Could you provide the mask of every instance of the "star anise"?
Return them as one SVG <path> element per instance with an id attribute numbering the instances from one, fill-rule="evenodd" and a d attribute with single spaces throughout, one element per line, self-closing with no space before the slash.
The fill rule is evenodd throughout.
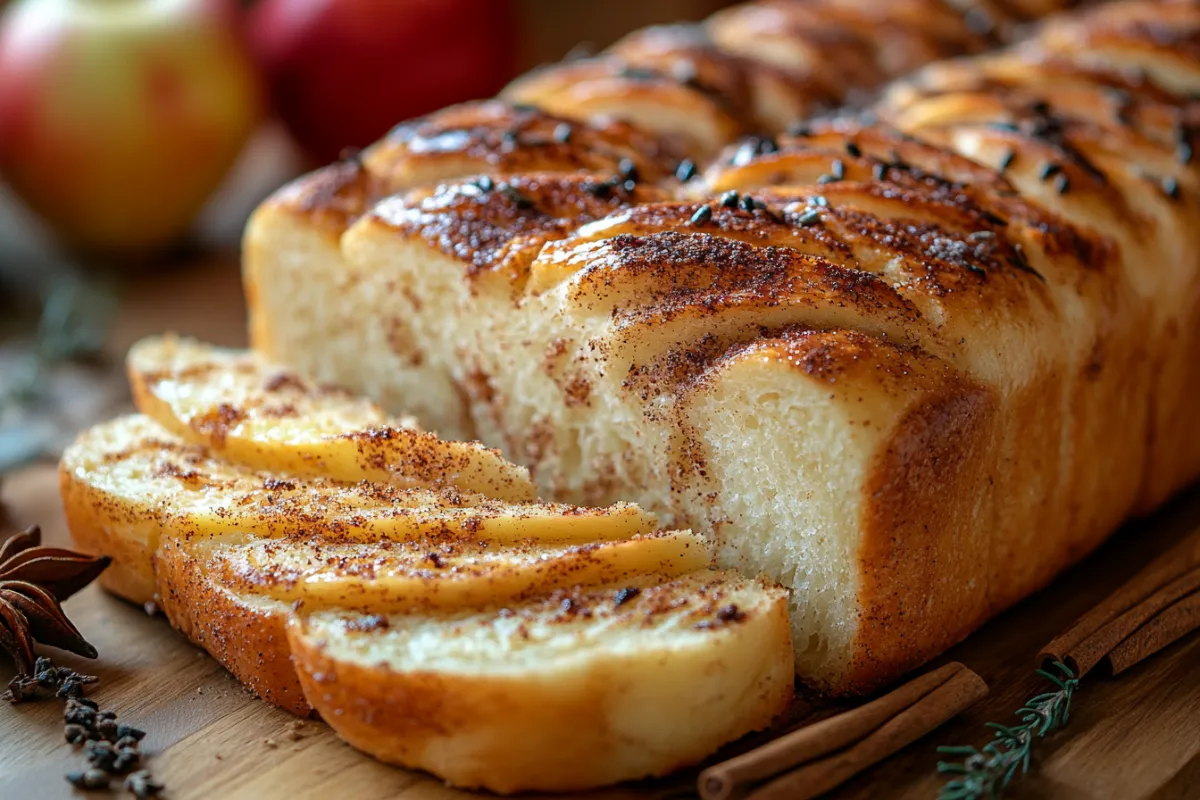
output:
<path id="1" fill-rule="evenodd" d="M 33 526 L 8 538 L 0 547 L 0 646 L 12 656 L 20 673 L 32 673 L 35 663 L 34 644 L 39 643 L 63 649 L 88 658 L 96 658 L 97 652 L 65 615 L 60 603 L 95 579 L 110 563 L 109 557 L 94 557 L 66 549 L 41 546 L 40 528 Z"/>

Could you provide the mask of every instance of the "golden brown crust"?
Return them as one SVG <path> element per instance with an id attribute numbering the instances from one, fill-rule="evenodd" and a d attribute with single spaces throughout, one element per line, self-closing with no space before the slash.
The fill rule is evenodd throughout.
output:
<path id="1" fill-rule="evenodd" d="M 86 553 L 111 557 L 110 567 L 101 574 L 99 581 L 104 588 L 134 603 L 143 604 L 157 601 L 158 593 L 151 560 L 157 542 L 155 526 L 121 513 L 120 505 L 93 488 L 84 476 L 60 464 L 59 473 L 60 491 L 68 529 L 77 548 Z"/>
<path id="2" fill-rule="evenodd" d="M 863 493 L 870 498 L 862 516 L 863 544 L 859 554 L 861 578 L 857 640 L 851 666 L 836 688 L 839 692 L 866 693 L 917 667 L 957 643 L 1002 607 L 985 589 L 991 580 L 965 580 L 964 575 L 997 576 L 997 569 L 975 563 L 972 553 L 979 545 L 963 546 L 964 535 L 988 538 L 990 532 L 978 530 L 972 513 L 995 459 L 992 432 L 998 404 L 994 389 L 949 382 L 899 422 L 897 435 L 879 457 Z"/>
<path id="3" fill-rule="evenodd" d="M 597 175 L 596 184 L 609 179 L 618 191 L 627 179 L 652 183 L 672 182 L 682 155 L 666 141 L 620 121 L 602 120 L 589 124 L 549 114 L 530 106 L 497 101 L 459 104 L 398 126 L 388 136 L 364 152 L 350 154 L 341 161 L 299 179 L 281 189 L 261 208 L 293 214 L 337 236 L 381 199 L 404 190 L 477 175 L 497 176 L 528 173 L 580 172 Z"/>
<path id="4" fill-rule="evenodd" d="M 303 217 L 335 238 L 376 202 L 387 194 L 387 185 L 365 168 L 355 157 L 324 168 L 290 183 L 273 196 L 271 203 L 275 208 Z M 255 213 L 263 213 L 263 208 Z"/>
<path id="5" fill-rule="evenodd" d="M 1039 46 L 1052 53 L 1060 53 L 1085 63 L 1116 67 L 1141 72 L 1178 95 L 1188 96 L 1187 79 L 1200 69 L 1200 18 L 1195 4 L 1189 0 L 1164 0 L 1159 2 L 1144 2 L 1111 4 L 1085 15 L 1050 20 L 1039 39 Z"/>
<path id="6" fill-rule="evenodd" d="M 392 187 L 401 188 L 473 174 L 502 175 L 535 172 L 592 172 L 616 175 L 625 159 L 632 163 L 641 179 L 659 183 L 672 177 L 683 155 L 662 139 L 618 120 L 599 120 L 592 124 L 583 124 L 524 105 L 495 101 L 459 104 L 400 125 L 362 154 L 362 160 L 368 170 L 385 178 Z"/>
<path id="7" fill-rule="evenodd" d="M 505 89 L 502 96 L 511 102 L 536 106 L 570 119 L 588 122 L 616 118 L 642 127 L 665 139 L 691 158 L 703 158 L 749 128 L 730 98 L 690 82 L 687 75 L 676 75 L 668 70 L 634 66 L 613 55 L 594 58 L 543 67 L 519 78 Z"/>
<path id="8" fill-rule="evenodd" d="M 711 39 L 707 29 L 700 25 L 670 25 L 646 28 L 627 35 L 606 51 L 625 65 L 623 77 L 634 80 L 668 79 L 687 89 L 700 92 L 711 98 L 737 121 L 741 132 L 778 130 L 821 107 L 834 105 L 837 96 L 803 75 L 797 75 L 777 66 L 722 49 Z M 876 83 L 882 82 L 873 76 L 867 82 Z"/>
<path id="9" fill-rule="evenodd" d="M 529 262 L 546 242 L 563 238 L 582 224 L 636 203 L 662 199 L 666 195 L 657 188 L 634 181 L 575 174 L 544 174 L 513 177 L 503 181 L 473 181 L 440 185 L 430 196 L 409 200 L 397 197 L 376 207 L 371 217 L 400 233 L 418 236 L 440 251 L 468 261 L 468 275 L 492 271 L 508 271 L 516 281 L 522 278 Z"/>
<path id="10" fill-rule="evenodd" d="M 857 385 L 869 380 L 874 390 L 887 395 L 916 394 L 935 400 L 952 397 L 975 397 L 984 405 L 989 391 L 983 386 L 962 375 L 949 364 L 914 345 L 906 345 L 851 329 L 820 329 L 792 326 L 753 340 L 731 346 L 685 389 L 690 392 L 700 391 L 718 375 L 744 361 L 759 360 L 777 363 L 817 381 L 829 384 Z"/>
<path id="11" fill-rule="evenodd" d="M 212 580 L 203 568 L 202 561 L 187 549 L 186 540 L 166 540 L 152 559 L 162 608 L 174 627 L 207 652 L 259 697 L 294 714 L 305 716 L 312 712 L 293 667 L 286 632 L 288 606 L 282 602 L 265 600 L 251 605 Z"/>
<path id="12" fill-rule="evenodd" d="M 706 24 L 651 27 L 629 35 L 597 57 L 544 67 L 515 81 L 503 94 L 512 101 L 533 104 L 576 119 L 624 118 L 679 143 L 694 157 L 706 157 L 741 133 L 780 132 L 793 122 L 858 98 L 887 80 L 939 57 L 977 51 L 987 42 L 972 26 L 937 0 L 907 0 L 885 4 L 839 0 L 807 3 L 748 3 L 715 15 Z"/>
<path id="13" fill-rule="evenodd" d="M 987 31 L 974 31 L 960 13 L 956 13 L 942 3 L 925 0 L 902 0 L 882 3 L 860 0 L 794 3 L 786 0 L 770 0 L 741 4 L 713 16 L 706 24 L 711 36 L 722 48 L 773 63 L 826 87 L 833 98 L 841 101 L 849 91 L 866 89 L 939 58 L 980 51 L 990 43 Z"/>

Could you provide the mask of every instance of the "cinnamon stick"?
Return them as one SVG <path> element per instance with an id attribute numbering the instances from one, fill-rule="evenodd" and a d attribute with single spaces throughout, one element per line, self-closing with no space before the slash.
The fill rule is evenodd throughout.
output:
<path id="1" fill-rule="evenodd" d="M 1112 675 L 1117 675 L 1140 662 L 1145 658 L 1172 643 L 1186 634 L 1200 628 L 1200 590 L 1187 595 L 1152 618 L 1114 648 L 1106 657 L 1105 661 Z"/>
<path id="2" fill-rule="evenodd" d="M 944 683 L 863 739 L 847 749 L 808 764 L 771 782 L 750 794 L 748 800 L 810 800 L 833 789 L 860 772 L 934 730 L 988 694 L 987 684 L 973 671 L 963 668 Z"/>
<path id="3" fill-rule="evenodd" d="M 1189 592 L 1179 590 L 1190 582 L 1187 576 L 1200 568 L 1200 529 L 1197 529 L 1146 567 L 1044 648 L 1037 658 L 1040 664 L 1052 659 L 1063 662 L 1074 671 L 1077 677 L 1085 675 L 1122 641 L 1145 623 L 1156 613 Z"/>
<path id="4" fill-rule="evenodd" d="M 1110 621 L 1063 653 L 1064 662 L 1080 677 L 1087 674 L 1120 644 L 1157 614 L 1182 598 L 1200 588 L 1200 567 L 1196 567 L 1154 590 L 1131 608 Z M 1143 653 L 1142 658 L 1151 654 Z"/>
<path id="5" fill-rule="evenodd" d="M 893 691 L 859 707 L 785 735 L 755 750 L 707 769 L 699 776 L 698 789 L 703 800 L 728 800 L 737 790 L 773 777 L 797 766 L 836 752 L 871 735 L 929 698 L 956 678 L 965 674 L 969 684 L 986 692 L 986 684 L 961 663 L 951 663 L 916 678 Z M 937 702 L 953 701 L 947 708 L 957 705 L 958 689 L 952 693 L 939 695 Z M 963 709 L 956 708 L 946 719 Z M 862 764 L 860 769 L 875 761 Z"/>

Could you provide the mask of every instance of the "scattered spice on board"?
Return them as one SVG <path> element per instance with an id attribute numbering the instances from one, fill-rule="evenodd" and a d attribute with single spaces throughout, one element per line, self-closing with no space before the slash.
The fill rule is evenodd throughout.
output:
<path id="1" fill-rule="evenodd" d="M 56 698 L 64 700 L 64 741 L 83 752 L 88 763 L 84 769 L 67 773 L 64 778 L 75 787 L 89 791 L 114 788 L 114 782 L 127 775 L 122 786 L 141 800 L 159 795 L 163 788 L 146 770 L 134 771 L 142 764 L 141 741 L 147 736 L 141 729 L 119 722 L 115 711 L 101 709 L 96 701 L 85 696 L 86 688 L 99 682 L 96 676 L 81 674 L 67 667 L 56 665 L 49 657 L 35 655 L 35 645 L 50 645 L 91 659 L 99 655 L 64 613 L 60 603 L 95 579 L 110 564 L 110 559 L 42 545 L 40 529 L 35 525 L 8 538 L 0 547 L 0 646 L 13 657 L 18 670 L 2 696 L 12 704 Z"/>

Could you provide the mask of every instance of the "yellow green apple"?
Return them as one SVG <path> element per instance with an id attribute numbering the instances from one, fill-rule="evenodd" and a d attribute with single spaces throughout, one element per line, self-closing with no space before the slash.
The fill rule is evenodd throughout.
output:
<path id="1" fill-rule="evenodd" d="M 240 34 L 237 5 L 231 0 L 17 0 L 6 7 L 0 20 L 0 174 L 26 203 L 73 246 L 110 253 L 134 253 L 155 249 L 179 238 L 227 172 L 260 119 L 264 94 Z"/>

